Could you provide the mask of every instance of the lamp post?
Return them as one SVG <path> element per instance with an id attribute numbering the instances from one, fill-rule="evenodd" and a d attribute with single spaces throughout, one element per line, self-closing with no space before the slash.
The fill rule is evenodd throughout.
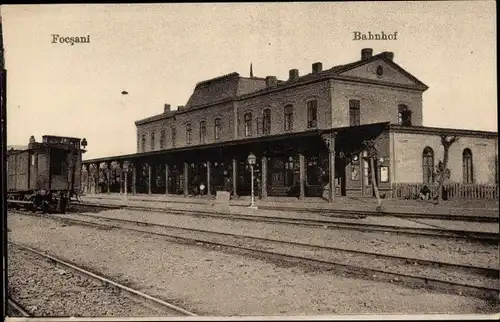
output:
<path id="1" fill-rule="evenodd" d="M 79 148 L 81 153 L 80 156 L 80 161 L 82 161 L 83 157 L 83 155 L 82 155 L 85 151 L 86 147 L 88 144 L 86 138 L 83 138 L 80 143 L 81 147 Z M 88 169 L 87 174 L 87 180 L 85 190 L 89 192 L 90 194 L 90 178 L 91 180 L 90 171 L 90 163 L 87 168 Z M 83 150 L 82 148 L 83 146 Z M 83 191 L 83 188 L 82 189 Z"/>
<path id="2" fill-rule="evenodd" d="M 124 181 L 124 193 L 125 197 L 127 197 L 128 183 L 128 163 L 126 162 L 123 163 Z"/>
<path id="3" fill-rule="evenodd" d="M 253 208 L 255 209 L 257 208 L 254 203 L 254 166 L 256 163 L 256 156 L 252 153 L 250 153 L 247 159 L 248 164 L 250 165 L 251 173 L 251 203 L 249 207 L 249 208 Z"/>

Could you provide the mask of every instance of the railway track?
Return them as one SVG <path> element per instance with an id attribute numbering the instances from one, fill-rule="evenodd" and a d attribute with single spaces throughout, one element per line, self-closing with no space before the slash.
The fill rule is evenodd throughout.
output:
<path id="1" fill-rule="evenodd" d="M 330 220 L 317 220 L 264 216 L 245 214 L 246 215 L 224 213 L 224 214 L 208 211 L 191 210 L 187 211 L 168 209 L 163 209 L 148 207 L 126 206 L 121 206 L 94 204 L 83 203 L 71 206 L 77 210 L 85 207 L 94 209 L 98 208 L 105 209 L 124 209 L 155 212 L 166 212 L 170 214 L 191 216 L 196 217 L 208 217 L 222 219 L 252 221 L 257 222 L 274 223 L 326 228 L 335 229 L 345 229 L 370 232 L 377 231 L 387 233 L 412 235 L 427 236 L 438 238 L 451 238 L 478 241 L 491 244 L 497 244 L 500 240 L 500 234 L 487 232 L 479 232 L 432 228 L 420 228 L 361 223 Z M 348 219 L 355 219 L 352 216 Z"/>
<path id="2" fill-rule="evenodd" d="M 325 209 L 292 207 L 269 206 L 259 205 L 259 209 L 265 210 L 288 211 L 302 213 L 312 213 L 321 214 L 330 217 L 347 218 L 373 216 L 380 217 L 394 217 L 406 219 L 406 218 L 447 220 L 458 221 L 483 222 L 500 223 L 500 217 L 496 216 L 480 215 L 438 214 L 412 213 L 402 212 L 385 212 L 365 210 L 333 209 Z M 170 200 L 153 200 L 144 198 L 142 199 L 135 199 L 132 201 L 149 202 L 157 202 L 182 204 L 186 204 L 186 201 Z M 236 204 L 235 207 L 247 207 L 247 205 Z M 104 201 L 108 198 L 96 198 Z M 197 204 L 201 204 L 199 201 Z"/>
<path id="3" fill-rule="evenodd" d="M 110 279 L 68 262 L 46 253 L 40 250 L 13 242 L 8 243 L 21 250 L 32 254 L 40 258 L 46 259 L 57 266 L 62 267 L 88 279 L 93 280 L 117 292 L 121 296 L 126 297 L 161 315 L 168 316 L 197 316 L 197 315 L 180 307 L 126 286 Z M 12 308 L 23 316 L 30 316 L 23 307 L 12 299 L 9 299 L 9 304 Z"/>
<path id="4" fill-rule="evenodd" d="M 21 305 L 11 298 L 8 298 L 8 310 L 7 315 L 10 317 L 30 317 L 31 315 L 27 312 L 25 308 L 21 306 Z"/>
<path id="5" fill-rule="evenodd" d="M 181 243 L 200 244 L 213 247 L 222 247 L 258 257 L 270 258 L 275 260 L 305 265 L 316 268 L 331 270 L 348 275 L 369 279 L 402 284 L 409 287 L 418 288 L 432 289 L 442 292 L 477 297 L 485 299 L 498 299 L 499 292 L 498 288 L 499 270 L 495 269 L 455 264 L 351 250 L 293 242 L 195 229 L 149 223 L 140 221 L 103 217 L 91 214 L 79 214 L 80 219 L 70 218 L 76 215 L 43 215 L 44 217 L 69 223 L 92 226 L 98 226 L 108 229 L 120 229 L 133 232 L 159 236 Z M 31 216 L 37 216 L 30 213 L 24 213 Z M 137 227 L 148 227 L 146 229 Z M 113 222 L 118 224 L 109 224 Z"/>

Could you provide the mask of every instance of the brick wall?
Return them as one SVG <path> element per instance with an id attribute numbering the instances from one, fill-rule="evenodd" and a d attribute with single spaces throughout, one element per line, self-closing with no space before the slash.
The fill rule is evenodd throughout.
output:
<path id="1" fill-rule="evenodd" d="M 263 109 L 270 109 L 271 113 L 271 131 L 270 135 L 282 134 L 286 133 L 284 129 L 284 107 L 290 104 L 293 106 L 293 132 L 298 132 L 307 130 L 307 102 L 311 100 L 317 100 L 317 128 L 326 128 L 330 127 L 329 121 L 331 117 L 331 112 L 329 98 L 329 85 L 327 81 L 323 81 L 305 86 L 291 88 L 274 92 L 264 95 L 257 96 L 236 102 L 237 113 L 238 117 L 237 121 L 238 125 L 238 138 L 245 138 L 245 126 L 244 115 L 250 111 L 252 114 L 252 137 L 262 136 L 262 133 L 257 134 L 257 118 L 262 117 Z"/>
<path id="2" fill-rule="evenodd" d="M 333 108 L 332 121 L 332 127 L 341 127 L 350 126 L 349 111 L 349 100 L 360 100 L 360 120 L 361 124 L 365 124 L 383 122 L 389 121 L 393 124 L 398 124 L 398 104 L 406 104 L 412 112 L 412 126 L 422 126 L 422 92 L 414 90 L 362 83 L 350 83 L 342 81 L 336 81 L 334 85 L 332 104 Z"/>
<path id="3" fill-rule="evenodd" d="M 165 148 L 173 148 L 172 142 L 171 129 L 175 127 L 176 133 L 175 147 L 181 147 L 186 146 L 186 124 L 191 123 L 191 145 L 196 145 L 200 144 L 200 123 L 203 119 L 206 123 L 206 131 L 205 144 L 211 143 L 215 143 L 214 129 L 215 119 L 220 117 L 221 121 L 220 142 L 234 139 L 234 130 L 233 103 L 229 102 L 201 109 L 195 109 L 182 113 L 175 114 L 175 117 L 171 117 L 136 126 L 137 128 L 138 152 L 142 152 L 141 147 L 141 138 L 144 133 L 146 138 L 145 152 L 152 151 L 151 146 L 151 133 L 155 133 L 154 150 L 160 150 L 160 132 L 165 129 Z"/>

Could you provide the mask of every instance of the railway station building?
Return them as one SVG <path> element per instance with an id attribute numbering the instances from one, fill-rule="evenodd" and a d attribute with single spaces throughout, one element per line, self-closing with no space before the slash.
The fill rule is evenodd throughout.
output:
<path id="1" fill-rule="evenodd" d="M 361 49 L 360 58 L 354 62 L 325 69 L 320 61 L 313 63 L 309 72 L 301 75 L 297 69 L 290 69 L 288 79 L 281 80 L 274 76 L 260 77 L 245 77 L 234 73 L 199 82 L 185 105 L 174 109 L 166 103 L 161 113 L 135 122 L 137 133 L 137 150 L 135 154 L 105 157 L 83 161 L 82 191 L 92 193 L 177 194 L 187 196 L 198 194 L 200 185 L 206 186 L 206 194 L 213 195 L 220 190 L 230 191 L 234 197 L 249 195 L 251 176 L 248 157 L 251 153 L 257 158 L 254 166 L 255 184 L 259 197 L 284 196 L 300 198 L 319 197 L 332 201 L 338 196 L 374 196 L 370 178 L 371 172 L 363 141 L 370 140 L 376 144 L 378 154 L 375 160 L 375 176 L 381 194 L 389 198 L 401 193 L 401 188 L 426 184 L 432 185 L 436 180 L 436 166 L 443 157 L 441 135 L 457 136 L 458 141 L 451 146 L 449 156 L 450 182 L 464 186 L 497 185 L 498 171 L 498 132 L 492 132 L 429 127 L 423 126 L 423 104 L 422 97 L 428 86 L 396 63 L 394 52 L 384 52 L 374 55 L 371 48 Z"/>

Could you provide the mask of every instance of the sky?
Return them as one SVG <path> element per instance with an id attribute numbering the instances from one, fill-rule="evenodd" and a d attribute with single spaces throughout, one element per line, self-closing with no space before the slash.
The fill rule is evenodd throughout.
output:
<path id="1" fill-rule="evenodd" d="M 254 76 L 264 77 L 274 75 L 281 79 L 288 79 L 288 69 L 297 68 L 301 74 L 309 73 L 313 62 L 323 62 L 323 69 L 359 60 L 361 48 L 373 48 L 374 54 L 384 51 L 394 51 L 394 61 L 429 86 L 423 97 L 423 121 L 425 126 L 497 131 L 496 36 L 495 3 L 491 1 L 441 2 L 259 3 L 168 4 L 46 5 L 1 5 L 7 78 L 7 139 L 9 145 L 26 145 L 32 134 L 40 141 L 43 135 L 59 135 L 86 138 L 88 143 L 85 159 L 125 154 L 136 152 L 136 132 L 134 121 L 163 112 L 163 104 L 185 105 L 197 82 L 233 72 L 249 77 L 249 67 L 252 62 Z M 397 40 L 353 41 L 354 31 L 398 33 Z M 64 37 L 90 37 L 90 44 L 52 43 L 54 33 Z"/>

